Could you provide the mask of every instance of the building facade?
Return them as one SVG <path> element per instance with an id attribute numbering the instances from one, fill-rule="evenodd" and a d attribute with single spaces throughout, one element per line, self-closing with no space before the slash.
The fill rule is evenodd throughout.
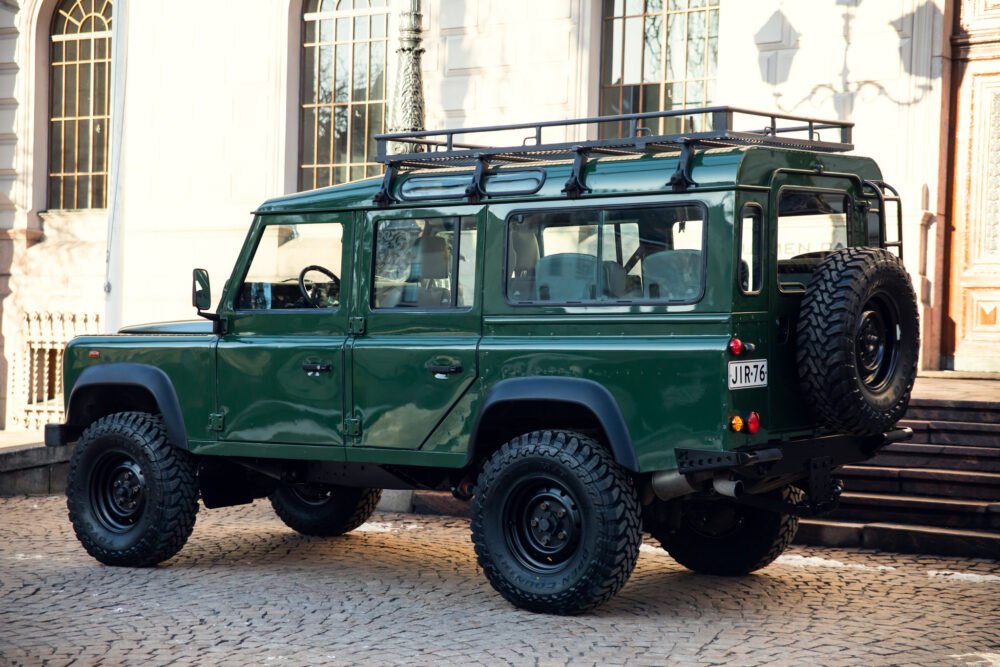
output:
<path id="1" fill-rule="evenodd" d="M 0 0 L 0 346 L 0 411 L 6 428 L 35 428 L 57 412 L 62 343 L 76 332 L 114 329 L 123 324 L 190 317 L 190 269 L 208 267 L 219 288 L 228 274 L 255 207 L 267 197 L 378 175 L 372 135 L 396 126 L 392 108 L 399 94 L 401 20 L 414 0 L 250 0 L 206 3 L 190 0 Z M 903 197 L 905 258 L 922 304 L 922 368 L 1000 371 L 1000 171 L 994 163 L 999 147 L 1000 4 L 992 0 L 762 0 L 752 3 L 721 0 L 423 0 L 421 68 L 427 127 L 455 127 L 722 104 L 855 121 L 858 152 L 874 156 Z"/>

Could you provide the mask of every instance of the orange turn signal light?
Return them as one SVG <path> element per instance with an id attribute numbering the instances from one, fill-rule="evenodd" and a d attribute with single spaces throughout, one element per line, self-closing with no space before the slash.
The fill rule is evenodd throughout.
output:
<path id="1" fill-rule="evenodd" d="M 744 427 L 744 420 L 740 416 L 736 415 L 731 418 L 730 422 L 730 426 L 733 431 L 738 432 L 743 431 Z"/>

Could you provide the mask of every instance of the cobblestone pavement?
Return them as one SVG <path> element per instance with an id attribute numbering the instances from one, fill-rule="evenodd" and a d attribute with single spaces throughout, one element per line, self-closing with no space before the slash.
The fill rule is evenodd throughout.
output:
<path id="1" fill-rule="evenodd" d="M 86 555 L 70 531 L 62 497 L 0 499 L 0 665 L 382 665 L 499 664 L 532 665 L 592 664 L 681 665 L 1000 665 L 1000 562 L 795 547 L 771 566 L 751 577 L 728 579 L 690 574 L 651 544 L 644 545 L 635 574 L 619 596 L 589 615 L 566 618 L 532 614 L 512 608 L 489 587 L 476 565 L 465 520 L 380 513 L 348 537 L 325 539 L 298 537 L 277 520 L 266 503 L 201 512 L 192 538 L 180 554 L 157 569 L 131 569 L 104 567 Z"/>

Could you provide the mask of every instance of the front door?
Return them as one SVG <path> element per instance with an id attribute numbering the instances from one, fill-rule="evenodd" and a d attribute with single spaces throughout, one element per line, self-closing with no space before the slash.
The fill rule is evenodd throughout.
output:
<path id="1" fill-rule="evenodd" d="M 359 277 L 356 332 L 352 347 L 354 443 L 366 447 L 418 449 L 478 377 L 477 351 L 481 330 L 480 266 L 484 208 L 465 206 L 443 213 L 415 211 L 369 214 L 365 226 L 366 241 L 359 246 Z"/>
<path id="2" fill-rule="evenodd" d="M 308 216 L 262 218 L 253 229 L 257 237 L 254 255 L 240 266 L 233 278 L 237 287 L 231 293 L 226 333 L 222 336 L 218 348 L 219 411 L 214 419 L 221 440 L 237 443 L 278 443 L 320 445 L 343 445 L 343 434 L 345 349 L 348 323 L 347 303 L 341 303 L 341 293 L 347 295 L 350 281 L 351 230 L 348 217 L 328 214 L 321 217 Z"/>
<path id="3" fill-rule="evenodd" d="M 962 2 L 959 32 L 955 36 L 955 65 L 954 80 L 957 84 L 950 245 L 949 298 L 948 314 L 943 329 L 943 363 L 946 368 L 969 371 L 1000 371 L 1000 58 L 1000 8 L 995 3 Z"/>

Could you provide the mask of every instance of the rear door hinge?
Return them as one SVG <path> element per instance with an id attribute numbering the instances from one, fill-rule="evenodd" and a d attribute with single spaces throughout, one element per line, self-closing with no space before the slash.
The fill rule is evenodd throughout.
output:
<path id="1" fill-rule="evenodd" d="M 212 431 L 220 432 L 224 430 L 224 413 L 210 413 L 209 418 L 209 430 Z"/>
<path id="2" fill-rule="evenodd" d="M 349 333 L 353 335 L 359 335 L 364 334 L 366 326 L 365 317 L 351 317 L 349 320 Z"/>
<path id="3" fill-rule="evenodd" d="M 361 434 L 361 420 L 357 418 L 347 418 L 344 422 L 344 431 L 346 436 L 355 437 L 359 437 Z"/>

